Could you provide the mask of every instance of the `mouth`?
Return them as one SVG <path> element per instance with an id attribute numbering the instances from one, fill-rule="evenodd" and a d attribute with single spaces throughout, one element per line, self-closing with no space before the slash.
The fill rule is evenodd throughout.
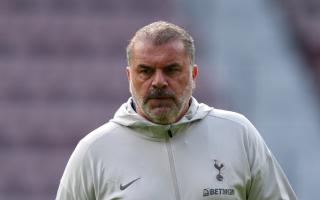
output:
<path id="1" fill-rule="evenodd" d="M 167 107 L 171 107 L 174 102 L 174 99 L 171 97 L 165 97 L 161 96 L 163 97 L 156 97 L 148 98 L 146 103 L 150 106 L 154 108 L 156 107 L 158 108 L 162 107 L 163 108 Z"/>
<path id="2" fill-rule="evenodd" d="M 155 90 L 156 89 L 149 91 L 145 98 L 145 101 L 143 102 L 147 103 L 149 101 L 155 103 L 163 103 L 167 102 L 168 103 L 172 101 L 175 101 L 175 96 L 172 91 L 166 90 L 161 90 L 159 89 Z"/>
<path id="3" fill-rule="evenodd" d="M 175 99 L 171 97 L 160 96 L 162 97 L 152 97 L 147 99 L 147 101 L 172 101 Z"/>
<path id="4" fill-rule="evenodd" d="M 167 97 L 163 96 L 161 97 L 153 97 L 148 99 L 152 99 L 163 100 L 168 99 L 174 99 L 171 97 Z"/>

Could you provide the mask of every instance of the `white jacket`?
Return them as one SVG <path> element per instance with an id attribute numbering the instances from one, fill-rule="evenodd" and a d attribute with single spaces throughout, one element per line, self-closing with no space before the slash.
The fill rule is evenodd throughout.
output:
<path id="1" fill-rule="evenodd" d="M 280 167 L 255 128 L 244 116 L 232 112 L 215 109 L 199 103 L 193 98 L 188 113 L 179 121 L 171 125 L 158 125 L 150 122 L 137 114 L 132 107 L 132 99 L 121 106 L 112 120 L 89 134 L 81 140 L 69 160 L 59 186 L 56 200 L 114 200 L 118 199 L 137 200 L 207 200 L 211 199 L 224 200 L 230 199 L 235 200 L 293 200 L 297 199 Z"/>

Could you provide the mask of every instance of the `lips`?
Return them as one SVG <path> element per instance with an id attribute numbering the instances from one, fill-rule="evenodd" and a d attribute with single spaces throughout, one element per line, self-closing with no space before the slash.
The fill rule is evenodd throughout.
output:
<path id="1" fill-rule="evenodd" d="M 162 100 L 169 99 L 173 99 L 173 97 L 153 97 L 148 99 L 157 99 Z"/>
<path id="2" fill-rule="evenodd" d="M 173 98 L 169 97 L 160 97 L 158 98 L 150 98 L 146 101 L 149 101 L 151 103 L 160 103 L 161 101 L 161 106 L 163 103 L 163 105 L 167 104 L 164 102 L 168 102 L 168 104 L 170 100 L 170 102 L 173 101 Z"/>
<path id="3" fill-rule="evenodd" d="M 174 93 L 170 91 L 161 89 L 153 89 L 149 91 L 145 98 L 145 102 L 146 102 L 150 100 L 174 100 L 175 98 Z"/>
<path id="4" fill-rule="evenodd" d="M 156 98 L 149 98 L 146 103 L 147 104 L 149 104 L 147 105 L 151 107 L 149 108 L 171 108 L 174 102 L 174 99 L 170 97 L 160 97 Z M 165 110 L 168 111 L 167 109 Z"/>

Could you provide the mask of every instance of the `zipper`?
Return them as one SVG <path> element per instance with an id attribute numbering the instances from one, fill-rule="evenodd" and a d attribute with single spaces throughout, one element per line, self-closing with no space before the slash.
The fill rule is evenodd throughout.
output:
<path id="1" fill-rule="evenodd" d="M 168 154 L 170 170 L 171 172 L 171 176 L 173 184 L 176 200 L 181 200 L 179 188 L 177 178 L 175 167 L 175 163 L 174 162 L 172 149 L 171 142 L 170 138 L 172 137 L 172 133 L 170 129 L 168 131 L 168 135 L 166 145 Z"/>

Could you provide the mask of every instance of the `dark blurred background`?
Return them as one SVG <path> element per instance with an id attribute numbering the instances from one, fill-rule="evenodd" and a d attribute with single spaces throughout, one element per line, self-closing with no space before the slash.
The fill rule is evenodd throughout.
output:
<path id="1" fill-rule="evenodd" d="M 163 20 L 175 23 L 187 29 L 195 39 L 196 47 L 196 62 L 200 68 L 195 95 L 199 100 L 215 107 L 243 113 L 254 123 L 281 164 L 299 197 L 303 200 L 318 198 L 317 190 L 320 183 L 320 133 L 319 129 L 320 115 L 320 0 L 244 0 L 240 1 L 210 0 L 195 1 L 189 0 L 116 0 L 0 0 L 0 200 L 35 200 L 54 199 L 60 179 L 67 161 L 78 141 L 88 133 L 109 120 L 120 105 L 130 96 L 125 72 L 126 62 L 125 49 L 128 41 L 137 29 L 154 21 Z"/>

